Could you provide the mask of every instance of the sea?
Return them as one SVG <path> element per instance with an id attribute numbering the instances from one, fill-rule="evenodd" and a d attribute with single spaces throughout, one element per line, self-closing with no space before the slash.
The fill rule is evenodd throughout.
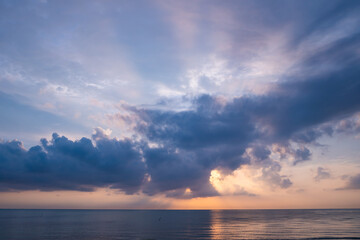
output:
<path id="1" fill-rule="evenodd" d="M 360 209 L 338 209 L 290 210 L 8 210 L 2 209 L 0 213 L 0 240 L 56 240 L 60 239 L 79 240 L 155 239 L 222 239 L 226 240 L 237 239 L 360 239 Z"/>

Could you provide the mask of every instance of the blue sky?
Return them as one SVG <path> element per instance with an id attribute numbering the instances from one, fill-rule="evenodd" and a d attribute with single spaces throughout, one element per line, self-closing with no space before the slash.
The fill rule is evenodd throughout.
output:
<path id="1" fill-rule="evenodd" d="M 353 202 L 360 198 L 360 153 L 358 149 L 360 141 L 360 4 L 356 1 L 91 1 L 46 1 L 0 1 L 0 140 L 0 187 L 7 198 L 1 203 L 4 207 L 11 203 L 9 192 L 18 190 L 24 194 L 34 191 L 33 198 L 47 192 L 71 191 L 76 192 L 117 191 L 115 195 L 137 196 L 140 205 L 149 200 L 148 207 L 160 206 L 150 201 L 157 198 L 168 207 L 197 207 L 192 199 L 207 199 L 209 208 L 223 206 L 215 199 L 231 198 L 234 207 L 252 207 L 250 202 L 257 198 L 259 206 L 272 207 L 263 202 L 276 202 L 275 197 L 285 193 L 282 199 L 304 199 L 315 196 L 315 191 L 324 191 L 324 197 L 337 196 L 329 206 L 360 207 Z M 251 205 L 235 205 L 239 199 Z M 107 200 L 99 207 L 107 207 Z M 25 201 L 15 206 L 24 206 Z"/>

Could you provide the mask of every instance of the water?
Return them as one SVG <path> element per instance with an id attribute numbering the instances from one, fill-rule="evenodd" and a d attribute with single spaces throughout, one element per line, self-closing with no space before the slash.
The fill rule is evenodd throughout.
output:
<path id="1" fill-rule="evenodd" d="M 199 211 L 185 210 L 0 210 L 0 240 L 55 240 L 59 239 L 80 240 L 142 239 L 360 239 L 360 209 L 354 210 L 345 210 L 208 210 Z"/>

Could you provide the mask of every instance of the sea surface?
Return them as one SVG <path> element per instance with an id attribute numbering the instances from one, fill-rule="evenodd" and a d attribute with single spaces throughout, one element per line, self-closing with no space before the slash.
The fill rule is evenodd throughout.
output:
<path id="1" fill-rule="evenodd" d="M 0 210 L 0 240 L 55 240 L 59 239 L 80 240 L 146 239 L 273 239 L 360 239 L 360 209 L 344 209 L 340 210 Z"/>

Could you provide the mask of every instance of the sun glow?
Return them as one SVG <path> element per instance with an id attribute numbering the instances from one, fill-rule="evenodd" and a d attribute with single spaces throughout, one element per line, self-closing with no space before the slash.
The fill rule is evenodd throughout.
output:
<path id="1" fill-rule="evenodd" d="M 222 195 L 254 195 L 262 192 L 261 183 L 257 180 L 258 172 L 246 167 L 242 167 L 241 169 L 238 169 L 228 175 L 224 175 L 218 170 L 212 170 L 209 180 L 213 187 Z"/>

